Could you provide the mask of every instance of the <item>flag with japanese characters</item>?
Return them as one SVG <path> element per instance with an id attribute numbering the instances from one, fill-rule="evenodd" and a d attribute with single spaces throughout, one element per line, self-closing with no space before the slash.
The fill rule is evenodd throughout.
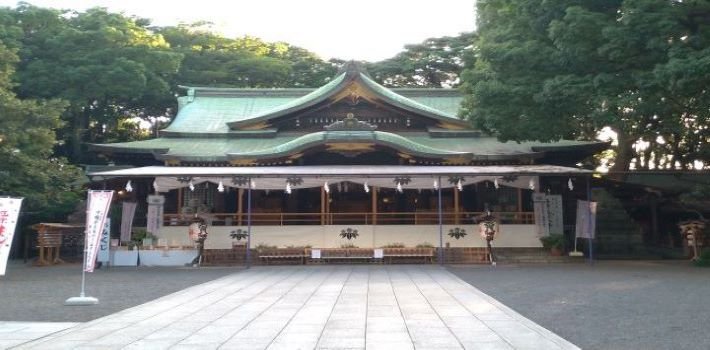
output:
<path id="1" fill-rule="evenodd" d="M 0 276 L 5 275 L 6 268 L 16 227 L 21 205 L 23 198 L 17 198 L 5 197 L 0 199 Z"/>
<path id="2" fill-rule="evenodd" d="M 89 272 L 93 272 L 97 255 L 99 250 L 101 237 L 104 230 L 107 216 L 113 195 L 113 191 L 98 191 L 90 190 L 88 193 L 88 199 L 86 223 L 84 266 L 84 271 Z"/>

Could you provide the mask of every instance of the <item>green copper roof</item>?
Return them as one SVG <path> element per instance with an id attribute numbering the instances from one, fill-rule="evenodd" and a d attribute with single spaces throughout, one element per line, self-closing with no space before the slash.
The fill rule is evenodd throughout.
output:
<path id="1" fill-rule="evenodd" d="M 227 154 L 231 158 L 259 158 L 263 157 L 270 158 L 285 156 L 291 154 L 319 145 L 331 143 L 343 143 L 360 142 L 373 143 L 388 146 L 396 149 L 402 151 L 425 157 L 442 157 L 456 155 L 470 155 L 470 152 L 464 151 L 451 151 L 444 149 L 440 149 L 418 143 L 407 138 L 393 133 L 376 131 L 321 131 L 307 134 L 270 148 L 263 149 L 256 151 L 241 151 Z"/>

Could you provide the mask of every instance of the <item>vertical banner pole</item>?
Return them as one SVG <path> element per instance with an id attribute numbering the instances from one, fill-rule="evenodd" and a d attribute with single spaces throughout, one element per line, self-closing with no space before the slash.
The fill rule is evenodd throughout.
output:
<path id="1" fill-rule="evenodd" d="M 586 185 L 587 189 L 587 206 L 588 216 L 587 227 L 589 234 L 589 239 L 588 243 L 589 243 L 588 249 L 589 253 L 589 263 L 593 265 L 593 238 L 591 230 L 592 226 L 592 205 L 591 182 L 591 177 L 587 177 Z"/>
<path id="2" fill-rule="evenodd" d="M 438 210 L 439 232 L 439 252 L 438 256 L 439 264 L 443 265 L 444 252 L 443 249 L 443 229 L 442 196 L 442 190 L 441 175 L 438 178 Z"/>
<path id="3" fill-rule="evenodd" d="M 73 306 L 94 305 L 99 303 L 98 299 L 93 297 L 87 297 L 85 294 L 85 288 L 86 272 L 93 272 L 95 267 L 95 262 L 98 254 L 101 237 L 105 228 L 105 224 L 113 196 L 113 191 L 99 191 L 89 190 L 87 196 L 87 215 L 85 231 L 85 237 L 82 274 L 81 291 L 79 297 L 71 297 L 66 300 L 64 305 Z"/>
<path id="4" fill-rule="evenodd" d="M 247 236 L 246 259 L 246 267 L 250 269 L 251 263 L 251 254 L 250 249 L 251 245 L 252 225 L 252 180 L 253 179 L 249 178 L 247 194 Z"/>

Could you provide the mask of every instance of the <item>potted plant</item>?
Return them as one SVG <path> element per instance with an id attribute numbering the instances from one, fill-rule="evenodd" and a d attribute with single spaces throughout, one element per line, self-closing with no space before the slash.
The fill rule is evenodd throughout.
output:
<path id="1" fill-rule="evenodd" d="M 564 236 L 561 234 L 551 234 L 547 236 L 540 237 L 540 240 L 544 248 L 549 249 L 550 251 L 550 255 L 555 256 L 562 256 L 562 250 L 564 242 Z"/>

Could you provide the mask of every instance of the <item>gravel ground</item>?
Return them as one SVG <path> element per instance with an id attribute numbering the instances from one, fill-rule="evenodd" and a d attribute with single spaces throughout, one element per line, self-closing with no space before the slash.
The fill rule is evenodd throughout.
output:
<path id="1" fill-rule="evenodd" d="M 692 267 L 686 262 L 629 262 L 604 261 L 593 264 L 565 264 L 513 266 L 499 265 L 494 268 L 487 266 L 450 266 L 448 270 L 509 307 L 584 349 L 710 349 L 710 269 Z"/>
<path id="2" fill-rule="evenodd" d="M 66 264 L 48 267 L 36 267 L 24 264 L 20 261 L 10 261 L 5 276 L 0 277 L 0 321 L 42 321 L 65 322 L 86 322 L 134 306 L 138 305 L 196 284 L 206 282 L 241 270 L 241 268 L 219 268 L 213 267 L 197 268 L 149 267 L 117 267 L 98 269 L 93 273 L 87 273 L 86 284 L 86 295 L 99 298 L 99 304 L 91 306 L 63 306 L 64 302 L 68 297 L 79 296 L 81 282 L 81 264 Z"/>

